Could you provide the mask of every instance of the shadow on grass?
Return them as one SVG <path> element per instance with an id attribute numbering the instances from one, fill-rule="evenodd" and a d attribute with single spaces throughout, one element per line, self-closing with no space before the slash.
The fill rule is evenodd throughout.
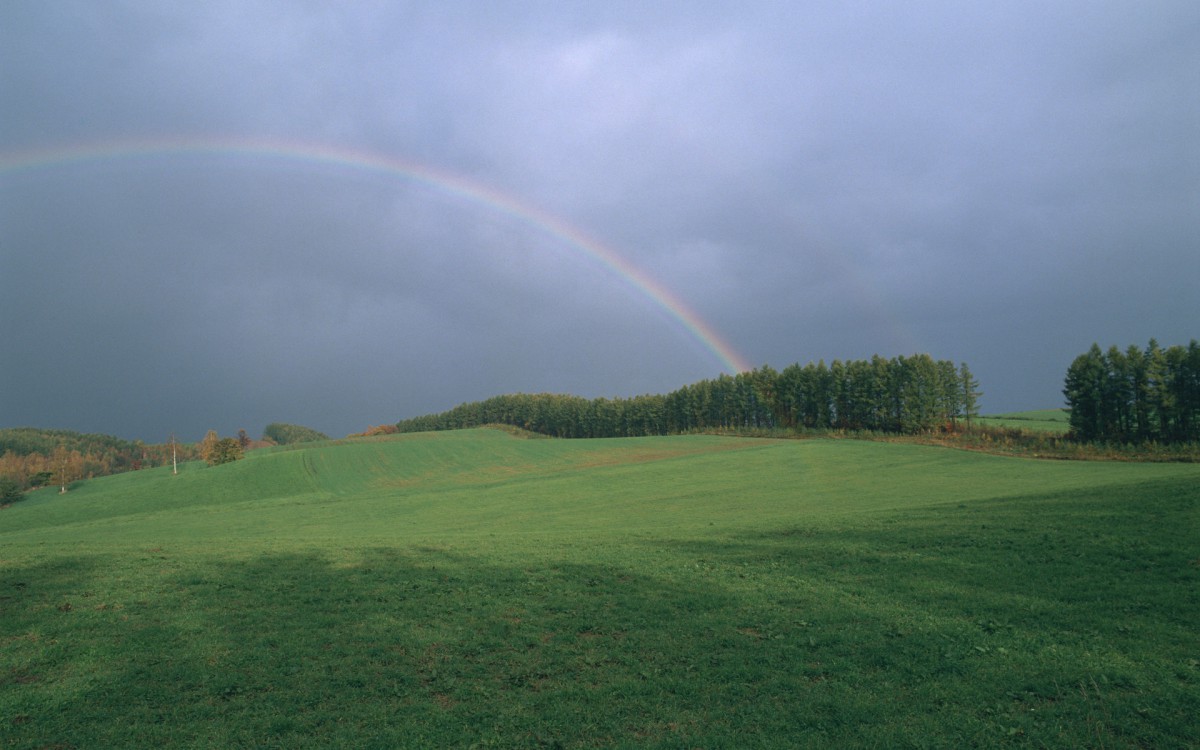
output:
<path id="1" fill-rule="evenodd" d="M 1196 740 L 1200 698 L 1200 658 L 1185 626 L 1198 616 L 1195 556 L 1197 490 L 1177 484 L 1127 489 L 1098 498 L 1060 495 L 852 518 L 822 526 L 708 538 L 521 548 L 411 547 L 259 553 L 159 549 L 55 559 L 0 568 L 0 746 L 21 748 L 126 746 L 317 747 L 494 747 L 1101 746 L 1187 746 Z"/>
<path id="2" fill-rule="evenodd" d="M 494 565 L 470 555 L 435 549 L 369 549 L 346 553 L 270 554 L 233 561 L 154 550 L 129 556 L 82 557 L 5 570 L 3 585 L 16 592 L 5 604 L 0 690 L 0 737 L 6 747 L 191 746 L 258 747 L 661 746 L 728 745 L 747 733 L 779 731 L 775 702 L 787 698 L 789 673 L 781 672 L 763 637 L 743 623 L 737 594 L 700 580 L 639 574 L 635 566 L 540 559 L 529 564 Z"/>

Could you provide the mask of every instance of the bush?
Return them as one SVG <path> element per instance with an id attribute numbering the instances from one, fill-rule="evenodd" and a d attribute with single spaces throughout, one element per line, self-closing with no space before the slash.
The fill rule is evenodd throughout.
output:
<path id="1" fill-rule="evenodd" d="M 23 498 L 23 494 L 21 486 L 15 479 L 5 476 L 0 476 L 0 504 L 9 504 L 17 501 Z"/>
<path id="2" fill-rule="evenodd" d="M 215 442 L 206 455 L 206 461 L 211 466 L 220 465 L 242 459 L 244 455 L 243 447 L 237 438 L 224 438 Z"/>

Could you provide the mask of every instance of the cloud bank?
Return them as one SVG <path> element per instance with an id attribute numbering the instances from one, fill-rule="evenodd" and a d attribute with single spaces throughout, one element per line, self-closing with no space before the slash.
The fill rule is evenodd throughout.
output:
<path id="1" fill-rule="evenodd" d="M 971 364 L 991 411 L 1059 405 L 1065 367 L 1092 343 L 1187 343 L 1200 319 L 1200 145 L 1200 11 L 1194 3 L 922 4 L 886 10 L 872 3 L 621 3 L 591 4 L 365 3 L 346 8 L 301 3 L 217 2 L 179 9 L 154 3 L 17 2 L 0 15 L 0 312 L 6 324 L 0 424 L 66 427 L 158 441 L 290 420 L 337 435 L 505 392 L 563 391 L 590 397 L 665 392 L 723 370 L 721 358 L 620 274 L 521 217 L 416 180 L 328 163 L 237 154 L 189 153 L 11 166 L 37 152 L 172 139 L 304 143 L 406 161 L 486 187 L 592 238 L 679 300 L 747 362 L 772 365 L 922 352 Z"/>

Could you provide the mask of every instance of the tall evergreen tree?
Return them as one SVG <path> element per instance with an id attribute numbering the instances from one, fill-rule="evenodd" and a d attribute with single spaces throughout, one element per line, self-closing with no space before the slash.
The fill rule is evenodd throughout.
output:
<path id="1" fill-rule="evenodd" d="M 1128 422 L 1126 433 L 1133 439 L 1140 441 L 1148 440 L 1153 434 L 1151 423 L 1151 401 L 1149 389 L 1149 371 L 1147 354 L 1142 352 L 1136 345 L 1130 345 L 1124 354 L 1127 383 L 1127 393 L 1130 403 Z"/>
<path id="2" fill-rule="evenodd" d="M 1144 352 L 1133 345 L 1123 352 L 1114 345 L 1104 354 L 1095 343 L 1087 353 L 1076 358 L 1068 370 L 1063 391 L 1071 412 L 1071 430 L 1075 437 L 1085 440 L 1139 441 L 1154 440 L 1177 442 L 1200 440 L 1200 345 L 1194 339 L 1188 347 L 1174 346 L 1164 350 L 1152 338 Z"/>
<path id="3" fill-rule="evenodd" d="M 1104 359 L 1106 369 L 1103 388 L 1102 399 L 1103 431 L 1111 439 L 1126 440 L 1130 438 L 1131 407 L 1132 401 L 1132 388 L 1128 361 L 1125 354 L 1114 344 L 1108 350 Z"/>
<path id="4" fill-rule="evenodd" d="M 1063 392 L 1070 412 L 1069 421 L 1071 432 L 1080 439 L 1085 441 L 1098 439 L 1103 433 L 1103 408 L 1104 384 L 1106 380 L 1104 358 L 1098 344 L 1093 344 L 1087 353 L 1077 356 L 1068 369 Z"/>
<path id="5" fill-rule="evenodd" d="M 937 428 L 966 411 L 974 415 L 974 406 L 964 407 L 963 375 L 948 361 L 935 361 L 927 353 L 887 360 L 877 355 L 869 361 L 834 362 L 827 368 L 823 360 L 802 366 L 793 363 L 779 372 L 768 366 L 731 376 L 727 374 L 688 385 L 669 394 L 593 400 L 552 394 L 514 394 L 458 406 L 446 412 L 409 419 L 395 425 L 395 431 L 443 430 L 500 422 L 559 437 L 599 437 L 655 435 L 692 430 L 717 429 L 831 428 L 918 432 Z M 977 384 L 962 365 L 973 395 Z"/>
<path id="6" fill-rule="evenodd" d="M 962 400 L 962 415 L 969 426 L 972 419 L 979 415 L 978 398 L 983 395 L 978 389 L 980 384 L 973 376 L 966 362 L 961 362 L 959 370 L 960 393 Z"/>
<path id="7" fill-rule="evenodd" d="M 1155 339 L 1151 337 L 1146 352 L 1146 380 L 1147 400 L 1151 422 L 1151 435 L 1161 439 L 1167 437 L 1170 433 L 1173 404 L 1169 386 L 1170 376 L 1166 354 Z"/>

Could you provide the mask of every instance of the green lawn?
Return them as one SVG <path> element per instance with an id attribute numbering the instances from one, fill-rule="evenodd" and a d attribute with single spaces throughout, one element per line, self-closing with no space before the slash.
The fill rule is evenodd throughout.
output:
<path id="1" fill-rule="evenodd" d="M 1044 409 L 982 416 L 973 421 L 978 424 L 999 427 L 1011 427 L 1041 432 L 1064 434 L 1069 430 L 1069 413 L 1064 409 Z"/>
<path id="2" fill-rule="evenodd" d="M 351 441 L 253 454 L 235 465 L 145 471 L 81 483 L 64 497 L 45 490 L 0 512 L 0 747 L 827 747 L 1185 747 L 1200 744 L 1200 466 L 1034 461 L 929 447 L 841 440 L 775 441 L 700 436 L 592 441 L 524 440 L 497 431 L 476 430 Z"/>

